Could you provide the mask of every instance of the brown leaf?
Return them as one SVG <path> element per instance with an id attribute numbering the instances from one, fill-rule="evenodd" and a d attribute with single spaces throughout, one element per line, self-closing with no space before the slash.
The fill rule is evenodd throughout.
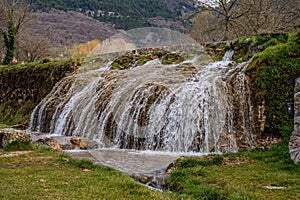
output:
<path id="1" fill-rule="evenodd" d="M 83 172 L 89 172 L 91 171 L 87 169 L 83 169 Z"/>
<path id="2" fill-rule="evenodd" d="M 47 181 L 43 179 L 40 179 L 39 182 L 42 183 L 46 183 Z"/>

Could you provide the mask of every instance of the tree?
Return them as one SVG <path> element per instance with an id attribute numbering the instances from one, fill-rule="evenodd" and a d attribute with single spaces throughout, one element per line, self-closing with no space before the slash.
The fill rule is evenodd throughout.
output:
<path id="1" fill-rule="evenodd" d="M 264 33 L 272 33 L 293 32 L 300 28 L 300 7 L 299 0 L 243 0 L 196 0 L 199 4 L 201 6 L 194 19 L 194 24 L 191 32 L 191 36 L 201 42 L 219 40 L 220 37 L 224 40 L 244 35 L 254 35 Z M 208 11 L 211 15 L 203 14 Z M 220 28 L 224 32 L 220 34 Z M 199 29 L 200 26 L 203 29 Z"/>
<path id="2" fill-rule="evenodd" d="M 197 41 L 201 42 L 204 41 L 218 41 L 223 39 L 222 34 L 222 29 L 220 26 L 221 23 L 218 20 L 210 11 L 206 10 L 205 11 L 198 13 L 195 17 L 194 22 L 195 22 L 191 29 L 190 33 L 191 37 Z"/>
<path id="3" fill-rule="evenodd" d="M 227 40 L 228 39 L 228 35 L 231 27 L 232 27 L 234 31 L 234 27 L 238 25 L 240 23 L 237 23 L 239 19 L 248 13 L 253 4 L 252 0 L 209 0 L 211 1 L 205 0 L 198 0 L 199 4 L 205 7 L 205 9 L 211 12 L 220 19 L 219 24 L 222 26 L 223 30 L 223 40 Z"/>
<path id="4" fill-rule="evenodd" d="M 247 22 L 245 24 L 248 29 L 250 33 L 255 34 L 275 32 L 275 33 L 282 32 L 291 32 L 297 30 L 300 26 L 300 5 L 299 0 L 257 0 L 253 6 L 250 11 L 246 16 Z"/>
<path id="5" fill-rule="evenodd" d="M 30 30 L 29 29 L 25 29 L 19 35 L 17 43 L 18 47 L 15 54 L 18 60 L 26 62 L 33 62 L 44 59 L 44 58 L 48 58 L 50 53 L 49 51 L 50 47 L 50 42 L 45 37 L 37 35 Z"/>
<path id="6" fill-rule="evenodd" d="M 77 57 L 85 57 L 101 42 L 98 40 L 93 40 L 86 43 L 77 45 L 75 45 L 73 46 L 72 51 L 72 57 L 76 58 Z"/>
<path id="7" fill-rule="evenodd" d="M 16 47 L 16 43 L 17 37 L 20 32 L 22 26 L 28 21 L 29 17 L 29 11 L 28 6 L 20 1 L 16 0 L 6 0 L 1 3 L 2 18 L 1 16 L 1 24 L 4 24 L 4 27 L 2 27 L 2 34 L 5 48 L 6 48 L 5 56 L 4 57 L 3 64 L 9 64 L 13 61 Z"/>

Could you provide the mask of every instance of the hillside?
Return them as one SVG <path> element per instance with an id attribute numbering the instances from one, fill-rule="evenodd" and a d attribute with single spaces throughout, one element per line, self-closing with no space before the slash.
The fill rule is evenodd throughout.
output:
<path id="1" fill-rule="evenodd" d="M 30 29 L 37 34 L 42 36 L 48 39 L 53 47 L 59 48 L 66 47 L 71 47 L 76 44 L 84 43 L 95 39 L 102 40 L 107 38 L 116 33 L 115 27 L 110 26 L 106 23 L 96 20 L 81 13 L 72 11 L 67 12 L 58 10 L 52 10 L 48 12 L 36 12 L 34 22 L 30 25 Z"/>
<path id="2" fill-rule="evenodd" d="M 152 26 L 161 26 L 184 31 L 189 28 L 189 24 L 186 24 L 183 19 L 184 16 L 193 12 L 195 8 L 192 0 L 185 1 L 181 0 L 172 1 L 170 0 L 151 0 L 147 1 L 123 0 L 113 0 L 115 1 L 107 0 L 90 0 L 84 1 L 64 0 L 66 1 L 58 0 L 47 1 L 39 0 L 35 1 L 27 0 L 35 11 L 36 10 L 47 12 L 54 8 L 59 10 L 80 12 L 97 20 L 115 25 L 116 29 L 124 29 L 126 30 L 139 27 Z"/>

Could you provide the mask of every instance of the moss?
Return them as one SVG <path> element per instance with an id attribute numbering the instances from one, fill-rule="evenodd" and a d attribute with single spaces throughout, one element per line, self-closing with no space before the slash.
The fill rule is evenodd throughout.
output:
<path id="1" fill-rule="evenodd" d="M 10 66 L 0 66 L 0 123 L 5 124 L 10 126 L 17 125 L 18 128 L 25 128 L 28 124 L 30 114 L 34 108 L 52 89 L 57 82 L 64 77 L 75 72 L 80 65 L 81 61 L 79 60 L 61 60 L 57 61 L 53 61 L 45 63 L 41 62 L 28 63 Z"/>
<path id="2" fill-rule="evenodd" d="M 297 40 L 296 34 L 293 34 L 288 37 L 284 36 L 274 39 L 268 41 L 266 46 L 268 46 L 265 50 L 256 54 L 247 69 L 247 73 L 252 81 L 252 89 L 255 96 L 253 101 L 258 104 L 264 101 L 266 108 L 265 114 L 266 116 L 266 121 L 264 135 L 270 135 L 281 136 L 280 129 L 285 126 L 292 126 L 293 121 L 289 120 L 286 115 L 285 103 L 293 100 L 294 92 L 293 85 L 288 85 L 286 81 L 288 77 L 293 75 L 300 71 L 300 46 Z"/>
<path id="3" fill-rule="evenodd" d="M 162 59 L 162 64 L 170 64 L 179 63 L 185 60 L 184 59 L 183 57 L 177 54 L 168 52 L 168 51 L 162 49 L 154 48 L 144 48 L 146 49 L 142 49 L 134 50 L 123 55 L 114 60 L 112 64 L 112 69 L 115 70 L 121 70 L 128 69 L 132 67 L 135 67 L 140 66 L 144 64 L 149 61 L 159 58 Z"/>

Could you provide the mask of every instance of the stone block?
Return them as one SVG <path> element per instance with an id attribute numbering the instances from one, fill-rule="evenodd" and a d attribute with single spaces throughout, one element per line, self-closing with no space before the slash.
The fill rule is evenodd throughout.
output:
<path id="1" fill-rule="evenodd" d="M 295 135 L 293 134 L 290 139 L 289 146 L 289 150 L 291 159 L 293 160 L 295 164 L 300 163 L 300 135 Z"/>
<path id="2" fill-rule="evenodd" d="M 6 128 L 4 129 L 0 129 L 0 148 L 5 148 L 7 145 L 8 144 L 15 141 L 29 141 L 31 140 L 31 136 L 30 132 L 29 132 L 25 130 L 19 130 L 10 128 Z"/>

